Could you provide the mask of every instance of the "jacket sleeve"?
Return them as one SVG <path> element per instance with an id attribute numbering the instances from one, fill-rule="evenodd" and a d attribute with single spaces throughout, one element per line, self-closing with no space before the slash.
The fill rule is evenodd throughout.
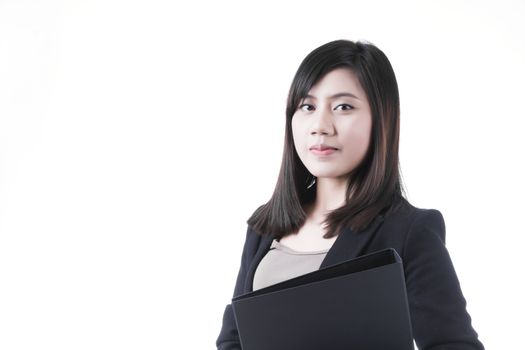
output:
<path id="1" fill-rule="evenodd" d="M 471 318 L 466 309 L 466 301 L 462 293 L 459 282 L 448 251 L 445 245 L 445 224 L 441 212 L 435 209 L 428 209 L 415 220 L 406 237 L 404 245 L 404 255 L 403 260 L 413 335 L 419 350 L 484 350 L 484 346 L 478 339 L 478 335 L 471 325 Z"/>
<path id="2" fill-rule="evenodd" d="M 217 350 L 241 350 L 241 345 L 231 303 L 226 305 L 223 315 L 222 326 L 218 337 L 216 341 Z M 245 280 L 248 262 L 247 262 L 250 228 L 248 227 L 242 253 L 240 266 L 235 285 L 233 297 L 239 295 L 242 293 Z"/>

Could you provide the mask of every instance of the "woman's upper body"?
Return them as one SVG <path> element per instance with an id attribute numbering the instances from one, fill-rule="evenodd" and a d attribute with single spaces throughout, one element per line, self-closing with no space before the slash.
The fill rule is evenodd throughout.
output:
<path id="1" fill-rule="evenodd" d="M 294 274 L 301 269 L 323 268 L 374 251 L 393 247 L 403 259 L 407 292 L 414 338 L 420 349 L 484 349 L 473 328 L 453 265 L 445 245 L 445 225 L 441 213 L 434 209 L 418 209 L 404 199 L 399 163 L 400 107 L 398 85 L 393 69 L 386 55 L 372 43 L 336 40 L 318 47 L 307 55 L 298 68 L 290 87 L 286 108 L 284 148 L 281 167 L 274 191 L 268 202 L 257 209 L 247 221 L 248 228 L 233 296 L 253 291 L 255 272 L 260 268 L 257 283 L 270 283 L 270 279 L 283 278 L 287 273 Z M 261 265 L 275 239 L 292 248 L 303 251 L 329 249 L 320 262 L 294 262 L 303 266 L 286 266 L 279 271 L 265 260 Z M 218 349 L 239 349 L 240 345 L 232 308 L 230 303 L 225 309 L 222 328 L 216 343 Z"/>
<path id="2" fill-rule="evenodd" d="M 421 209 L 413 206 L 406 199 L 402 199 L 401 206 L 384 216 L 380 215 L 363 231 L 357 232 L 347 229 L 340 233 L 328 251 L 319 268 L 324 268 L 361 255 L 387 248 L 394 248 L 403 260 L 407 293 L 414 338 L 419 350 L 484 349 L 472 324 L 453 264 L 445 244 L 445 223 L 440 211 L 433 209 Z M 233 296 L 237 296 L 253 290 L 254 275 L 260 262 L 268 252 L 275 237 L 261 235 L 248 226 L 242 254 L 240 267 L 235 286 Z M 217 348 L 221 350 L 241 349 L 238 333 L 231 304 L 227 304 L 224 312 L 221 331 L 216 341 Z"/>

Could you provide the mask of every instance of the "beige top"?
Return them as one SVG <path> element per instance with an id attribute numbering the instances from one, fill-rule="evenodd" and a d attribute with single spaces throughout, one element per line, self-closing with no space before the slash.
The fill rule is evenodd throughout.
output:
<path id="1" fill-rule="evenodd" d="M 260 289 L 315 270 L 318 270 L 329 249 L 314 251 L 303 252 L 294 250 L 274 239 L 269 250 L 259 264 L 255 272 L 253 283 L 253 291 Z"/>

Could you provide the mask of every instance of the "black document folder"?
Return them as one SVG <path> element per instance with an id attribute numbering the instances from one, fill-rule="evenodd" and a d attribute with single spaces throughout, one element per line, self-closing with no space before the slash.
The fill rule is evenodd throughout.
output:
<path id="1" fill-rule="evenodd" d="M 361 256 L 330 266 L 254 291 L 232 298 L 232 305 L 241 343 L 243 350 L 414 350 L 402 260 L 394 249 L 390 248 Z"/>

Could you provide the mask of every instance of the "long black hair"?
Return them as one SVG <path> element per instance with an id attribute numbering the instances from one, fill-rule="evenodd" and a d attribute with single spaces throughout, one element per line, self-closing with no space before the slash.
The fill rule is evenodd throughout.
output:
<path id="1" fill-rule="evenodd" d="M 305 98 L 311 88 L 327 73 L 337 68 L 343 67 L 351 69 L 356 76 L 366 94 L 371 109 L 372 119 L 371 144 L 362 162 L 352 171 L 346 193 L 346 200 L 344 205 L 328 213 L 324 222 L 327 228 L 324 238 L 330 238 L 339 234 L 344 228 L 349 227 L 355 232 L 363 230 L 379 215 L 386 215 L 401 202 L 405 193 L 401 180 L 398 156 L 399 144 L 400 120 L 399 92 L 395 75 L 389 60 L 381 50 L 369 42 L 342 40 L 335 40 L 318 47 L 306 56 L 300 65 L 293 79 L 288 95 L 286 111 L 284 147 L 281 166 L 274 192 L 269 201 L 256 209 L 247 222 L 260 235 L 271 235 L 279 238 L 291 233 L 296 233 L 306 220 L 305 205 L 315 200 L 317 185 L 307 188 L 307 183 L 313 178 L 300 159 L 294 146 L 291 122 L 301 100 Z"/>

